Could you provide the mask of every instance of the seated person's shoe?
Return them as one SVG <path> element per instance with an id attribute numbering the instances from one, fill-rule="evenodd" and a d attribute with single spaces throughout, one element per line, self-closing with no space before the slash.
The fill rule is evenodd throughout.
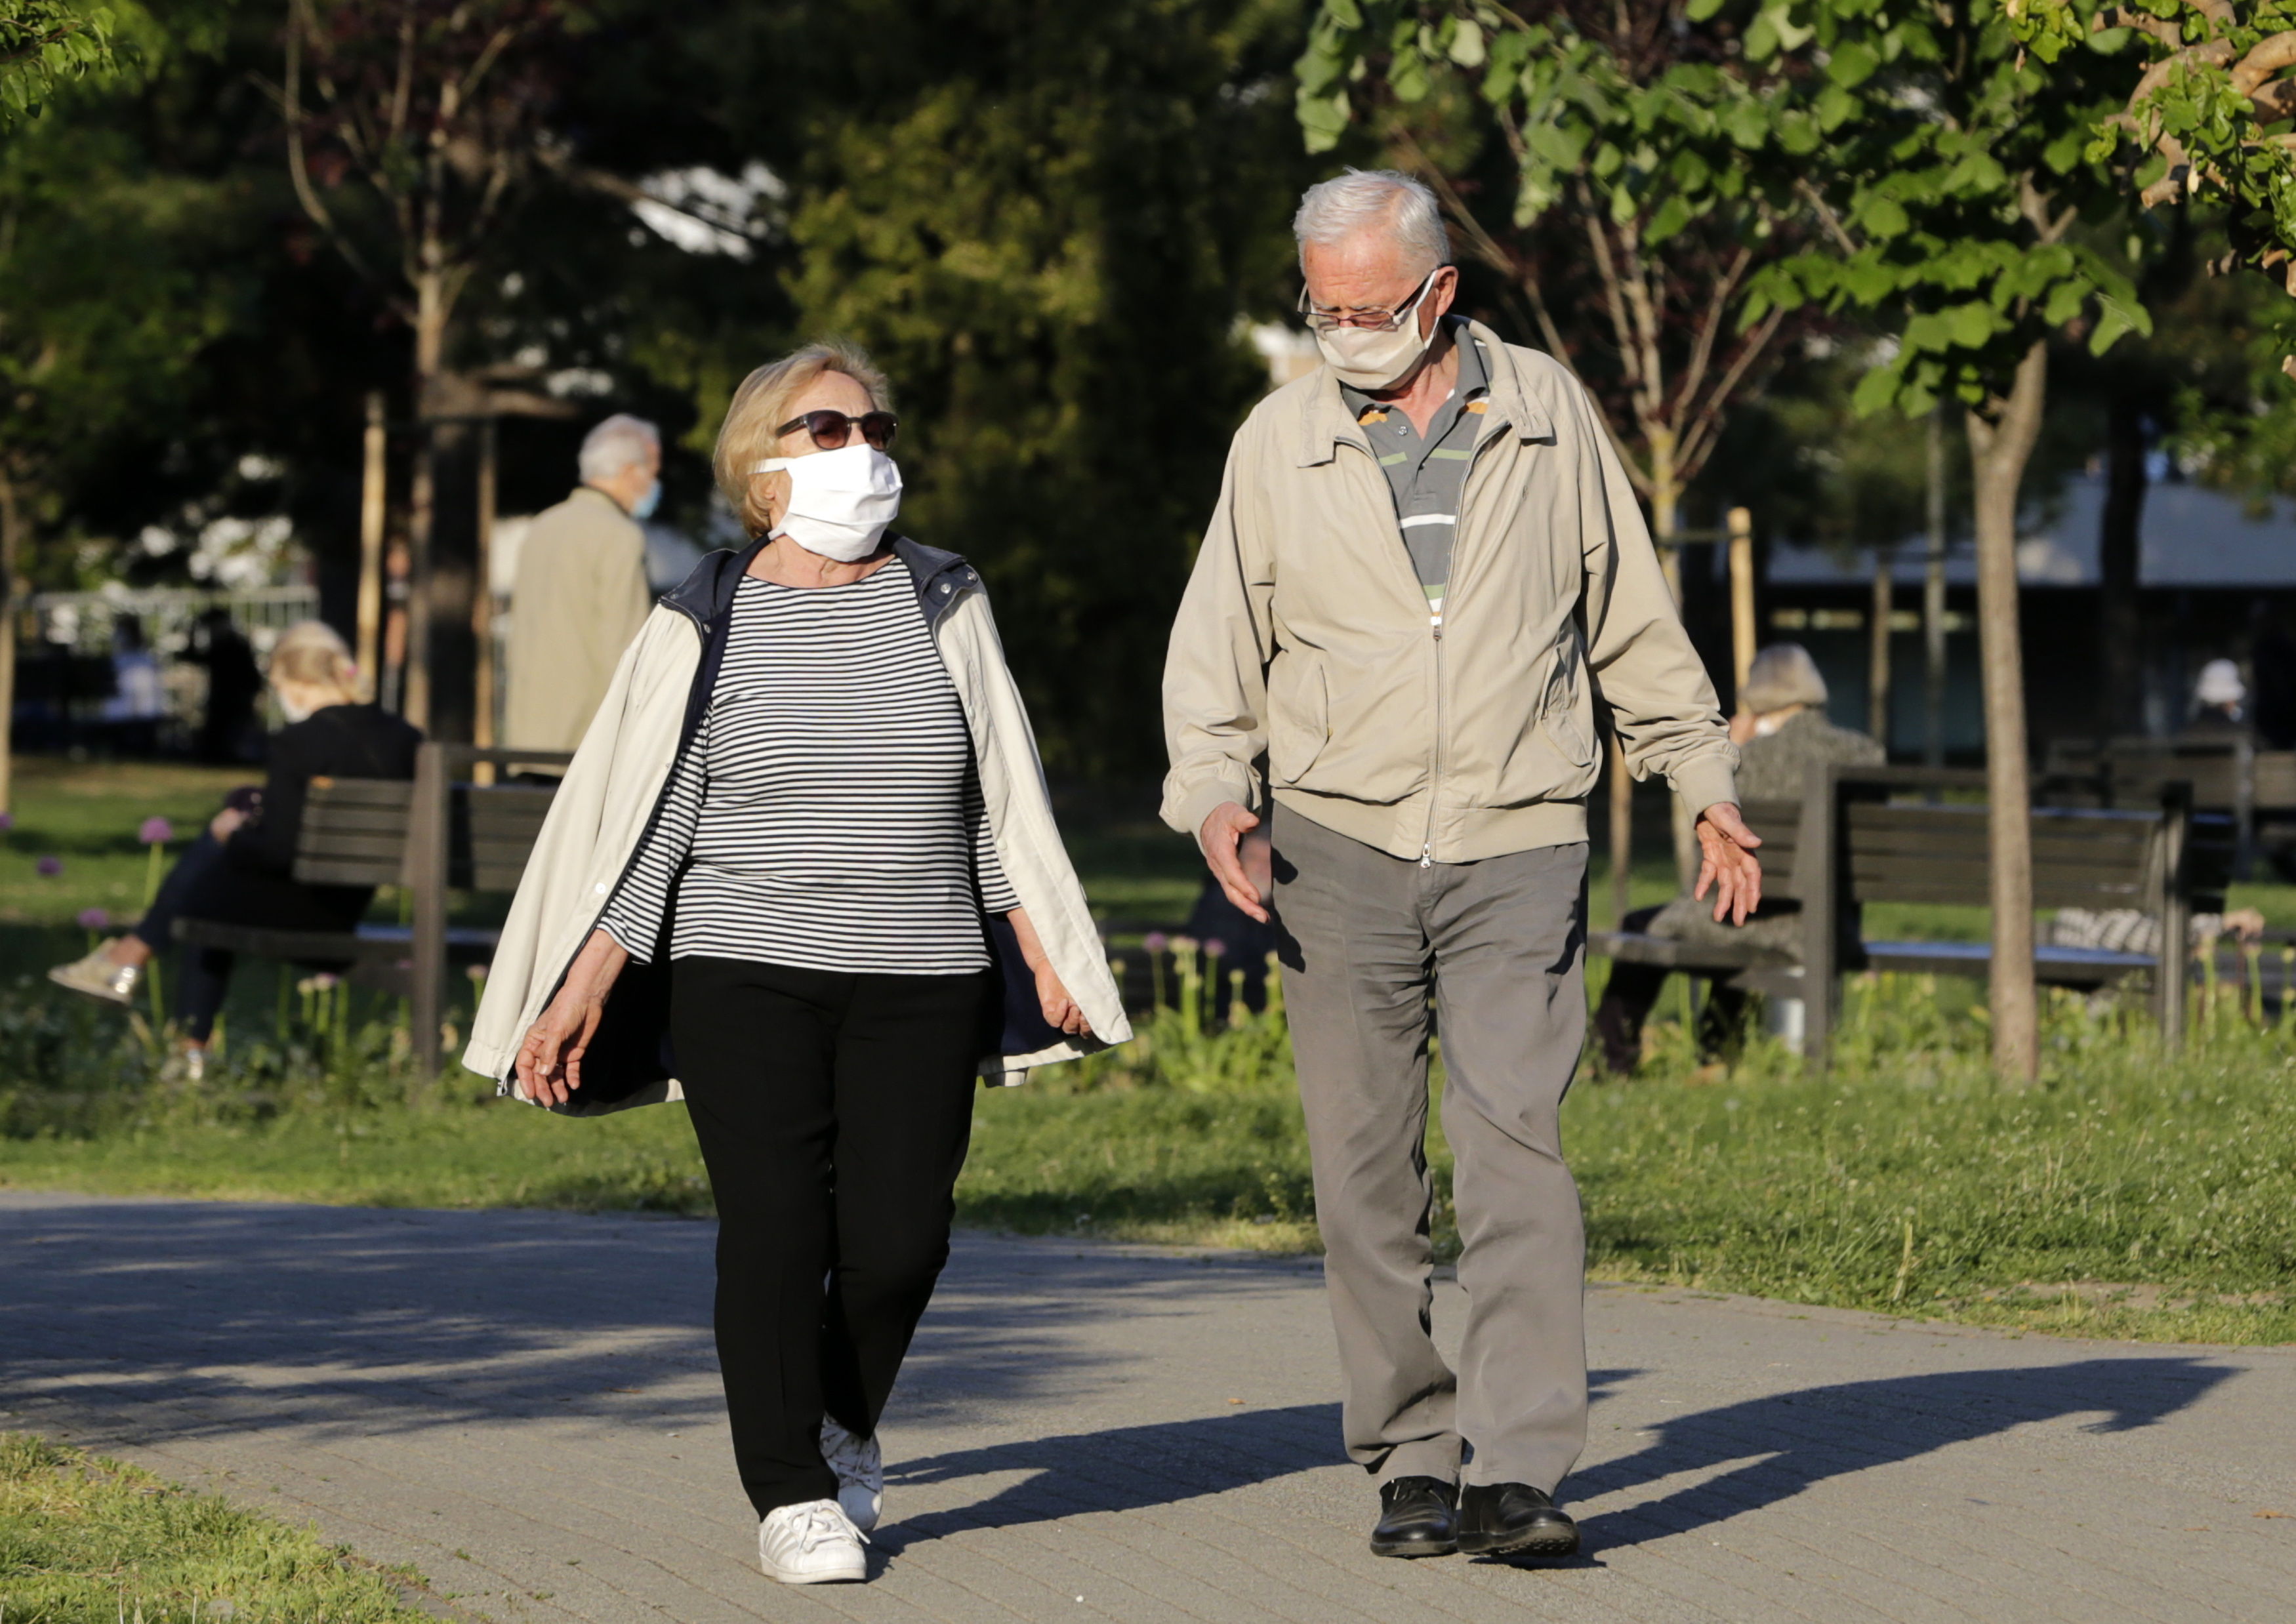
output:
<path id="1" fill-rule="evenodd" d="M 1460 1492 L 1456 1546 L 1462 1554 L 1562 1557 L 1577 1554 L 1580 1542 L 1577 1524 L 1545 1492 L 1525 1484 L 1469 1485 Z"/>
<path id="2" fill-rule="evenodd" d="M 1372 1534 L 1369 1546 L 1375 1555 L 1406 1558 L 1444 1555 L 1455 1552 L 1456 1488 L 1447 1481 L 1427 1476 L 1403 1476 L 1381 1485 L 1382 1513 Z"/>
<path id="3" fill-rule="evenodd" d="M 115 964 L 109 956 L 113 943 L 108 939 L 81 959 L 49 970 L 47 978 L 56 984 L 87 996 L 124 1005 L 131 1003 L 143 978 L 142 967 Z"/>

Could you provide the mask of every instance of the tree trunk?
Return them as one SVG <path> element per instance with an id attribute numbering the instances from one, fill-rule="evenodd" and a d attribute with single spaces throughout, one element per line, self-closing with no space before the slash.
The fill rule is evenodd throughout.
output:
<path id="1" fill-rule="evenodd" d="M 2104 652 L 2103 680 L 2098 691 L 2100 734 L 2131 734 L 2144 731 L 2142 629 L 2138 595 L 2141 524 L 2147 488 L 2142 397 L 2132 380 L 2125 380 L 2108 402 L 2106 490 L 2100 527 L 2100 649 Z"/>
<path id="2" fill-rule="evenodd" d="M 472 736 L 475 648 L 472 636 L 472 596 L 478 545 L 478 440 L 473 420 L 482 403 L 480 389 L 445 365 L 448 316 L 441 277 L 426 274 L 419 279 L 415 342 L 417 414 L 421 429 L 412 495 L 407 642 L 403 710 L 408 719 L 437 739 L 466 743 Z"/>
<path id="3" fill-rule="evenodd" d="M 0 813 L 12 812 L 12 720 L 17 648 L 16 567 L 20 554 L 20 513 L 14 480 L 4 472 L 0 472 Z"/>
<path id="4" fill-rule="evenodd" d="M 1995 1070 L 2005 1083 L 2021 1088 L 2038 1079 L 2038 1013 L 2035 974 L 2030 789 L 2015 552 L 2018 497 L 2021 479 L 2038 436 L 2046 387 L 2046 346 L 2037 341 L 2021 359 L 2008 398 L 1992 403 L 1991 414 L 1971 410 L 1964 418 L 1972 465 L 1989 818 L 1991 953 L 1989 998 Z"/>

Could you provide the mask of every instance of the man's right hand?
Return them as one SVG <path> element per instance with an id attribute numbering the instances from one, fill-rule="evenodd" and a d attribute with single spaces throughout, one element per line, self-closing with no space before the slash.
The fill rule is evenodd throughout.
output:
<path id="1" fill-rule="evenodd" d="M 1268 923 L 1267 898 L 1247 874 L 1237 848 L 1243 834 L 1259 826 L 1261 820 L 1240 804 L 1229 802 L 1219 805 L 1206 818 L 1200 832 L 1200 844 L 1210 869 L 1229 901 L 1250 918 L 1261 923 Z"/>

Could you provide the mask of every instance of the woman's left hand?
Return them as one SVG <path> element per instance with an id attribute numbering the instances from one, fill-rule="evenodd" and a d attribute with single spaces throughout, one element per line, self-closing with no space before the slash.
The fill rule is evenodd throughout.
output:
<path id="1" fill-rule="evenodd" d="M 209 824 L 209 833 L 217 842 L 227 842 L 234 833 L 246 823 L 246 815 L 237 808 L 226 807 L 217 813 Z"/>
<path id="2" fill-rule="evenodd" d="M 1049 963 L 1032 965 L 1037 995 L 1044 1017 L 1050 1025 L 1070 1036 L 1090 1035 L 1091 1028 L 1084 1014 Z"/>
<path id="3" fill-rule="evenodd" d="M 1056 972 L 1024 908 L 1015 907 L 1007 915 L 1024 958 L 1034 975 L 1042 1013 L 1050 1025 L 1070 1036 L 1089 1036 L 1093 1029 Z"/>

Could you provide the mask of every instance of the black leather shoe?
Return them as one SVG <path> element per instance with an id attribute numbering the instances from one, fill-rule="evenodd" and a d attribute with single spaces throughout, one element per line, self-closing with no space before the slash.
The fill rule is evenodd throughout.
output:
<path id="1" fill-rule="evenodd" d="M 1459 1495 L 1456 1543 L 1461 1554 L 1564 1557 L 1577 1554 L 1580 1542 L 1577 1524 L 1545 1492 L 1520 1482 L 1492 1485 L 1469 1485 Z"/>
<path id="2" fill-rule="evenodd" d="M 1370 1538 L 1371 1551 L 1380 1556 L 1411 1558 L 1451 1554 L 1457 1547 L 1455 1538 L 1456 1488 L 1447 1481 L 1426 1476 L 1403 1476 L 1381 1485 L 1382 1513 Z"/>

